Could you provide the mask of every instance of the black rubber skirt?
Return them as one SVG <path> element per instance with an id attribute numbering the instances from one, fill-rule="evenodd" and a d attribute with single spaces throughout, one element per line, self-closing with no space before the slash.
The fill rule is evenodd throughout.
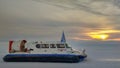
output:
<path id="1" fill-rule="evenodd" d="M 59 62 L 72 63 L 76 63 L 81 61 L 85 59 L 83 58 L 86 58 L 86 56 L 78 55 L 64 54 L 7 54 L 7 55 L 3 57 L 3 60 L 6 62 Z"/>

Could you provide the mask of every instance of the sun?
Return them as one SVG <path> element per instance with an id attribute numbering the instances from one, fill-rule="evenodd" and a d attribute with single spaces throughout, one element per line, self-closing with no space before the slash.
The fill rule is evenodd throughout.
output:
<path id="1" fill-rule="evenodd" d="M 108 40 L 106 39 L 110 36 L 106 34 L 92 34 L 88 36 L 92 37 L 91 38 L 99 40 Z"/>
<path id="2" fill-rule="evenodd" d="M 108 37 L 108 35 L 103 34 L 101 36 L 100 34 L 100 38 L 103 40 L 106 40 Z"/>

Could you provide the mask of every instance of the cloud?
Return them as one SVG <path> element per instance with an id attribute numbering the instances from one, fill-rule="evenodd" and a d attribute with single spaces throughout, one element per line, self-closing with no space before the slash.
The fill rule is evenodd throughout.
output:
<path id="1" fill-rule="evenodd" d="M 120 15 L 119 11 L 120 13 L 120 9 L 119 6 L 117 2 L 119 2 L 119 0 L 114 0 L 116 1 L 112 0 L 50 0 L 52 1 L 46 0 L 32 0 L 34 1 L 41 2 L 49 4 L 60 7 L 66 9 L 78 9 L 83 10 L 96 14 L 110 16 L 119 16 Z"/>
<path id="2" fill-rule="evenodd" d="M 1 21 L 0 29 L 1 33 L 0 35 L 1 39 L 23 38 L 40 38 L 45 39 L 43 38 L 49 39 L 53 37 L 56 38 L 59 36 L 62 31 L 62 30 L 66 31 L 66 34 L 69 35 L 68 39 L 78 39 L 78 40 L 82 39 L 86 40 L 91 39 L 90 37 L 85 34 L 87 33 L 99 31 L 110 30 L 120 30 L 119 26 L 120 22 L 119 17 L 120 12 L 119 11 L 119 4 L 116 2 L 119 2 L 119 0 L 114 1 L 112 0 L 49 0 L 51 1 L 47 0 L 18 0 L 20 1 L 12 0 L 1 0 L 0 3 L 0 23 Z M 111 37 L 111 39 L 116 39 L 116 34 L 118 38 L 119 33 L 114 33 L 114 37 Z"/>

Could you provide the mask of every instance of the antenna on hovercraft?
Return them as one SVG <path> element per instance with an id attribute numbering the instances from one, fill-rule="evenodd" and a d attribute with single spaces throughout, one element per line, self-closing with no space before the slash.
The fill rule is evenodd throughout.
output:
<path id="1" fill-rule="evenodd" d="M 66 39 L 65 36 L 64 31 L 63 31 L 61 39 L 61 43 L 66 43 Z"/>

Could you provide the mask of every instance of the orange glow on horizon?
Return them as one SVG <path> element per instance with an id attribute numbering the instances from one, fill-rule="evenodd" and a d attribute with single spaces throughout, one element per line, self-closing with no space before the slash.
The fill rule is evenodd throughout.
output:
<path id="1" fill-rule="evenodd" d="M 68 39 L 80 40 L 92 40 L 90 39 L 83 38 L 77 37 L 72 37 Z"/>
<path id="2" fill-rule="evenodd" d="M 106 34 L 95 34 L 91 35 L 88 35 L 94 39 L 103 40 L 108 40 L 106 39 L 110 36 Z"/>
<path id="3" fill-rule="evenodd" d="M 98 40 L 105 41 L 120 41 L 120 37 L 116 37 L 114 36 L 113 38 L 111 34 L 113 33 L 115 35 L 116 34 L 120 34 L 120 30 L 99 30 L 97 31 L 93 31 L 86 33 L 82 33 L 82 36 L 80 32 L 77 36 L 71 37 L 69 37 L 69 39 L 78 40 L 97 40 L 100 41 Z"/>
<path id="4" fill-rule="evenodd" d="M 118 30 L 99 30 L 101 31 L 97 31 L 88 33 L 86 34 L 92 38 L 92 39 L 103 40 L 108 40 L 108 39 L 110 35 L 108 34 L 113 33 L 120 33 L 120 31 Z"/>

